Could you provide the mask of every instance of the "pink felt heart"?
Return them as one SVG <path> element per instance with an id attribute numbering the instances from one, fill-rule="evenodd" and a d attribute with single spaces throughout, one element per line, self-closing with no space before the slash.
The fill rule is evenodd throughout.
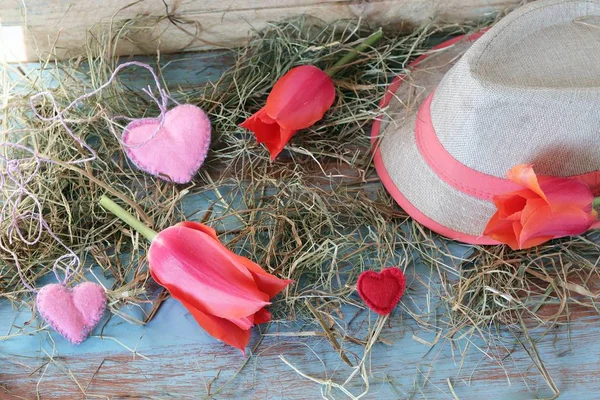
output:
<path id="1" fill-rule="evenodd" d="M 44 320 L 58 332 L 73 344 L 79 344 L 84 341 L 102 317 L 106 307 L 106 295 L 103 287 L 95 283 L 85 282 L 70 289 L 61 284 L 52 284 L 44 286 L 37 294 L 37 307 Z"/>
<path id="2" fill-rule="evenodd" d="M 186 104 L 175 107 L 166 113 L 164 123 L 161 129 L 157 132 L 160 120 L 156 118 L 150 118 L 135 120 L 128 124 L 123 133 L 123 141 L 126 154 L 140 169 L 166 180 L 182 183 L 190 182 L 206 158 L 210 143 L 211 128 L 209 119 L 203 110 L 193 105 Z M 152 136 L 156 131 L 156 135 Z"/>
<path id="3" fill-rule="evenodd" d="M 399 301 L 405 289 L 405 277 L 401 270 L 395 267 L 385 269 L 380 273 L 373 271 L 366 271 L 360 274 L 357 283 L 357 290 L 360 296 L 367 305 L 373 310 L 379 314 L 386 315 L 390 313 Z"/>

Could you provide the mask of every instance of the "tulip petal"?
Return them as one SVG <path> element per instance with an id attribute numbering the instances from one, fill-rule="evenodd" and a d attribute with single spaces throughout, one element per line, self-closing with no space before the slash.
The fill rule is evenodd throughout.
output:
<path id="1" fill-rule="evenodd" d="M 265 108 L 263 108 L 242 123 L 241 126 L 254 132 L 256 139 L 258 143 L 263 143 L 269 152 L 272 161 L 277 157 L 289 141 L 296 131 L 282 127 L 273 119 L 267 115 Z"/>
<path id="2" fill-rule="evenodd" d="M 270 299 L 277 294 L 293 281 L 281 279 L 267 272 L 261 267 L 247 258 L 232 253 L 233 256 L 251 273 L 254 278 L 259 290 L 268 294 Z M 186 221 L 177 224 L 176 226 L 184 226 L 191 229 L 199 230 L 211 236 L 214 240 L 219 241 L 215 230 L 203 224 L 193 221 Z"/>
<path id="3" fill-rule="evenodd" d="M 555 237 L 551 236 L 547 235 L 549 236 L 541 236 L 529 239 L 525 241 L 521 244 L 520 249 L 527 249 L 533 247 L 538 246 L 546 242 L 555 238 Z"/>
<path id="4" fill-rule="evenodd" d="M 241 350 L 244 355 L 245 353 L 245 349 L 248 344 L 251 334 L 251 329 L 242 329 L 232 322 L 225 319 L 204 313 L 188 303 L 182 301 L 182 303 L 186 309 L 190 312 L 199 325 L 211 336 Z"/>
<path id="5" fill-rule="evenodd" d="M 527 224 L 528 221 L 533 214 L 538 210 L 542 208 L 547 208 L 550 212 L 551 210 L 549 206 L 546 201 L 540 198 L 536 198 L 538 199 L 533 199 L 528 201 L 521 214 L 521 218 L 520 220 L 523 225 Z"/>
<path id="6" fill-rule="evenodd" d="M 519 221 L 508 220 L 501 217 L 499 211 L 492 216 L 492 217 L 484 229 L 483 235 L 491 238 L 499 242 L 507 244 L 513 249 L 517 249 L 519 244 L 515 232 L 515 225 L 520 225 Z"/>
<path id="7" fill-rule="evenodd" d="M 271 313 L 266 309 L 264 308 L 260 310 L 254 315 L 254 320 L 256 325 L 268 322 L 271 320 Z"/>
<path id="8" fill-rule="evenodd" d="M 270 299 L 276 295 L 288 285 L 294 281 L 290 280 L 283 280 L 267 272 L 257 264 L 246 258 L 232 253 L 231 255 L 251 273 L 256 283 L 259 290 L 268 294 Z M 185 221 L 177 224 L 176 226 L 184 226 L 188 228 L 199 230 L 212 237 L 214 240 L 219 241 L 215 230 L 203 224 L 193 221 Z"/>
<path id="9" fill-rule="evenodd" d="M 523 224 L 523 228 L 519 240 L 519 244 L 522 249 L 528 244 L 530 248 L 532 243 L 540 244 L 539 241 L 543 238 L 557 238 L 567 236 L 573 236 L 581 234 L 588 230 L 594 222 L 594 218 L 589 214 L 577 207 L 573 206 L 567 206 L 553 210 L 550 206 L 546 206 L 535 209 Z"/>
<path id="10" fill-rule="evenodd" d="M 501 218 L 508 218 L 512 216 L 521 212 L 524 208 L 527 203 L 527 198 L 524 196 L 528 195 L 529 190 L 523 190 L 521 191 L 513 192 L 502 195 L 494 196 L 493 201 L 497 208 Z M 518 219 L 518 215 L 517 218 L 510 218 L 513 219 Z"/>
<path id="11" fill-rule="evenodd" d="M 225 318 L 243 318 L 255 313 L 266 305 L 270 304 L 268 295 L 258 289 L 253 276 L 237 259 L 235 255 L 213 237 L 199 230 L 191 229 L 184 226 L 173 226 L 160 232 L 153 241 L 148 254 L 151 274 L 157 282 L 168 289 L 173 297 L 190 304 L 205 313 Z"/>
<path id="12" fill-rule="evenodd" d="M 325 113 L 332 105 L 335 99 L 335 88 L 332 80 L 327 74 L 318 68 L 310 65 L 294 67 L 276 82 L 267 99 L 265 109 L 269 117 L 277 121 L 281 127 L 293 131 L 308 128 L 323 117 Z"/>
<path id="13" fill-rule="evenodd" d="M 192 229 L 201 231 L 201 232 L 205 233 L 212 238 L 217 241 L 220 242 L 220 241 L 216 232 L 217 231 L 208 226 L 198 222 L 194 221 L 184 221 L 177 224 L 175 225 L 177 226 L 181 226 Z"/>
<path id="14" fill-rule="evenodd" d="M 544 176 L 540 176 L 538 180 L 541 188 L 546 195 L 548 202 L 552 207 L 557 206 L 570 205 L 574 205 L 587 211 L 591 211 L 594 196 L 590 188 L 583 183 L 573 179 L 565 178 L 560 178 Z"/>
<path id="15" fill-rule="evenodd" d="M 255 324 L 255 319 L 254 315 L 250 315 L 250 316 L 242 318 L 232 319 L 234 318 L 229 318 L 227 319 L 241 329 L 247 330 L 252 328 Z"/>
<path id="16" fill-rule="evenodd" d="M 522 186 L 531 190 L 535 193 L 542 198 L 547 201 L 546 195 L 540 186 L 536 175 L 533 169 L 533 165 L 529 164 L 519 164 L 514 167 L 508 171 L 507 176 L 508 179 Z"/>
<path id="17" fill-rule="evenodd" d="M 258 111 L 245 120 L 240 126 L 254 132 L 262 132 L 268 137 L 277 136 L 279 131 L 279 126 L 276 121 L 269 117 L 266 112 L 264 107 Z"/>
<path id="18" fill-rule="evenodd" d="M 242 263 L 252 274 L 259 289 L 260 290 L 268 294 L 270 299 L 276 295 L 293 281 L 281 279 L 265 271 L 257 264 L 246 258 L 239 256 L 237 256 L 240 263 Z"/>

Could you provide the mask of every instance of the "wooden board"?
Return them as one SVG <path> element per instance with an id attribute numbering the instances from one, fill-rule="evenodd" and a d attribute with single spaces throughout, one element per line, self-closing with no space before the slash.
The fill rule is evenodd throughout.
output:
<path id="1" fill-rule="evenodd" d="M 237 351 L 214 340 L 201 330 L 186 310 L 176 301 L 169 299 L 162 306 L 154 319 L 145 327 L 130 324 L 118 317 L 105 318 L 91 338 L 78 347 L 72 346 L 58 335 L 38 331 L 42 323 L 27 310 L 15 310 L 5 301 L 0 301 L 0 399 L 71 399 L 94 398 L 127 399 L 320 399 L 322 386 L 300 376 L 281 360 L 282 355 L 300 371 L 316 378 L 342 383 L 351 372 L 321 334 L 319 327 L 296 324 L 274 324 L 262 339 L 256 330 L 250 345 L 261 343 L 247 360 Z M 381 337 L 391 344 L 378 343 L 374 347 L 370 365 L 370 393 L 362 399 L 517 399 L 548 398 L 552 394 L 529 356 L 506 328 L 503 336 L 490 346 L 479 340 L 437 341 L 435 332 L 425 331 L 408 315 L 409 311 L 432 321 L 442 315 L 436 309 L 439 299 L 427 291 L 422 282 L 430 276 L 429 268 L 417 263 L 407 270 L 407 291 L 402 303 L 383 330 Z M 600 317 L 591 307 L 569 307 L 571 325 L 557 325 L 545 333 L 546 326 L 534 332 L 540 356 L 561 393 L 561 399 L 595 399 L 600 388 Z M 231 60 L 225 52 L 204 54 L 191 53 L 182 57 L 163 57 L 162 72 L 170 86 L 194 87 L 210 79 L 216 79 Z M 367 336 L 366 319 L 376 317 L 353 306 L 343 310 L 349 334 L 361 339 Z M 187 197 L 185 204 L 186 215 L 207 208 L 208 203 L 200 197 Z M 343 346 L 352 362 L 362 355 L 362 348 L 345 340 Z M 364 383 L 356 377 L 347 387 L 355 395 L 364 390 Z M 149 83 L 145 74 L 130 73 L 129 77 L 141 87 Z M 132 307 L 127 313 L 140 317 L 140 310 Z M 348 398 L 338 391 L 334 393 L 338 399 Z M 502 365 L 493 359 L 499 355 L 503 357 Z"/>
<path id="2" fill-rule="evenodd" d="M 83 398 L 122 399 L 271 399 L 300 400 L 321 398 L 322 385 L 300 376 L 281 360 L 282 356 L 300 371 L 315 378 L 342 383 L 352 372 L 323 337 L 319 327 L 275 323 L 263 337 L 255 330 L 250 347 L 260 343 L 248 360 L 237 350 L 226 346 L 209 337 L 177 301 L 168 299 L 147 327 L 133 325 L 118 317 L 105 318 L 87 341 L 75 348 L 55 333 L 39 332 L 42 323 L 26 309 L 15 311 L 7 301 L 0 301 L 0 399 L 79 399 Z M 362 399 L 518 399 L 549 398 L 552 394 L 528 353 L 532 348 L 524 349 L 506 327 L 502 336 L 489 345 L 474 337 L 451 342 L 436 339 L 436 332 L 425 330 L 409 315 L 409 311 L 437 325 L 443 313 L 438 310 L 439 298 L 424 288 L 431 274 L 429 267 L 416 263 L 407 270 L 407 290 L 402 302 L 383 329 L 381 337 L 391 344 L 378 343 L 374 347 L 370 364 L 369 394 Z M 600 388 L 600 317 L 591 307 L 570 306 L 570 325 L 544 326 L 534 332 L 540 356 L 561 393 L 561 399 L 595 399 Z M 231 61 L 222 52 L 163 58 L 162 72 L 170 86 L 192 87 L 217 77 Z M 367 335 L 367 319 L 376 317 L 354 306 L 343 309 L 345 329 L 354 337 L 364 339 Z M 208 208 L 207 199 L 196 196 L 185 197 L 184 209 L 187 215 Z M 362 347 L 343 340 L 343 347 L 352 363 L 362 356 Z M 355 377 L 346 388 L 357 396 L 364 388 L 364 381 Z M 149 83 L 146 75 L 133 73 L 127 76 L 140 88 Z M 139 309 L 133 307 L 122 311 L 138 318 L 142 317 Z M 349 398 L 336 390 L 335 399 Z"/>
<path id="3" fill-rule="evenodd" d="M 217 342 L 201 330 L 186 310 L 176 300 L 168 299 L 147 327 L 132 325 L 115 316 L 104 326 L 101 337 L 98 329 L 86 342 L 74 348 L 57 334 L 35 333 L 40 323 L 32 319 L 29 311 L 16 312 L 5 302 L 0 302 L 0 399 L 61 399 L 96 398 L 115 399 L 270 399 L 303 400 L 320 398 L 322 386 L 300 376 L 282 361 L 281 355 L 302 372 L 317 378 L 342 383 L 352 372 L 322 336 L 309 336 L 319 330 L 315 327 L 302 328 L 294 325 L 274 325 L 248 360 L 237 350 Z M 441 340 L 433 345 L 436 333 L 423 331 L 407 313 L 407 309 L 425 315 L 436 309 L 439 299 L 430 296 L 419 280 L 429 275 L 428 267 L 417 265 L 407 271 L 408 292 L 380 336 L 392 345 L 375 344 L 370 365 L 370 390 L 365 399 L 389 400 L 394 399 L 519 399 L 550 398 L 552 394 L 524 349 L 508 333 L 491 347 L 479 340 L 459 340 L 454 344 Z M 576 307 L 571 309 L 571 325 L 555 327 L 544 335 L 536 331 L 536 337 L 542 337 L 537 346 L 541 357 L 562 394 L 560 399 L 595 399 L 600 388 L 600 317 L 588 308 Z M 354 337 L 365 338 L 367 334 L 365 319 L 375 317 L 350 306 L 344 310 L 348 322 L 358 315 L 347 329 Z M 361 347 L 344 342 L 344 348 L 352 362 L 363 355 Z M 357 396 L 364 388 L 363 381 L 357 377 L 346 387 Z M 251 346 L 259 341 L 260 335 L 255 331 Z M 338 391 L 334 391 L 337 399 L 349 398 Z M 491 356 L 505 356 L 501 365 Z M 8 328 L 14 324 L 28 334 L 23 336 L 18 328 Z"/>
<path id="4" fill-rule="evenodd" d="M 247 39 L 251 31 L 263 28 L 270 21 L 278 21 L 302 14 L 312 15 L 327 21 L 358 17 L 375 26 L 387 26 L 399 24 L 418 25 L 435 19 L 452 22 L 476 19 L 487 16 L 519 4 L 523 0 L 218 0 L 142 0 L 125 2 L 121 0 L 2 0 L 0 7 L 0 60 L 35 60 L 49 55 L 63 58 L 80 54 L 91 35 L 124 36 L 115 52 L 120 55 L 141 54 L 153 54 L 158 50 L 164 53 L 204 50 L 210 48 L 239 46 Z"/>

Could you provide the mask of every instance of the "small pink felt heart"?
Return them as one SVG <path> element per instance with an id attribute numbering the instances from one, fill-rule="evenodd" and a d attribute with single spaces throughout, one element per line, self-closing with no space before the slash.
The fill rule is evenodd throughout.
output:
<path id="1" fill-rule="evenodd" d="M 357 283 L 357 290 L 360 296 L 369 308 L 382 315 L 386 315 L 390 313 L 397 304 L 403 294 L 405 287 L 405 277 L 401 270 L 395 267 L 385 269 L 380 273 L 373 271 L 366 271 L 360 274 Z"/>
<path id="2" fill-rule="evenodd" d="M 85 282 L 70 289 L 61 284 L 52 284 L 44 286 L 37 294 L 37 307 L 43 319 L 59 333 L 73 344 L 79 344 L 84 341 L 103 316 L 106 306 L 106 295 L 103 287 L 95 283 Z"/>
<path id="3" fill-rule="evenodd" d="M 180 183 L 189 183 L 203 163 L 207 155 L 210 143 L 211 128 L 209 119 L 203 110 L 191 104 L 186 104 L 175 107 L 166 113 L 162 128 L 156 132 L 160 122 L 159 118 L 150 118 L 135 120 L 128 124 L 123 133 L 123 140 L 125 152 L 135 165 L 144 171 L 164 179 Z"/>

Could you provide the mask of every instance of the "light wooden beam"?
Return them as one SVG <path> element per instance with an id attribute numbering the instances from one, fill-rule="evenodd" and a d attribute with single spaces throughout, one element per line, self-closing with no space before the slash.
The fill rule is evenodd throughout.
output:
<path id="1" fill-rule="evenodd" d="M 0 36 L 0 53 L 10 51 L 18 54 L 4 58 L 23 58 L 33 60 L 50 55 L 60 58 L 80 55 L 85 46 L 88 35 L 92 32 L 97 35 L 112 35 L 125 34 L 125 39 L 120 41 L 114 53 L 123 55 L 162 52 L 195 51 L 214 48 L 239 46 L 248 38 L 252 31 L 263 28 L 268 21 L 280 21 L 296 15 L 307 14 L 329 21 L 345 18 L 362 18 L 372 24 L 379 26 L 398 24 L 419 25 L 436 18 L 447 22 L 458 22 L 480 18 L 515 6 L 523 0 L 163 0 L 144 0 L 134 1 L 112 0 L 1 0 L 0 5 L 0 24 L 4 27 L 24 26 L 24 41 L 6 34 Z"/>

